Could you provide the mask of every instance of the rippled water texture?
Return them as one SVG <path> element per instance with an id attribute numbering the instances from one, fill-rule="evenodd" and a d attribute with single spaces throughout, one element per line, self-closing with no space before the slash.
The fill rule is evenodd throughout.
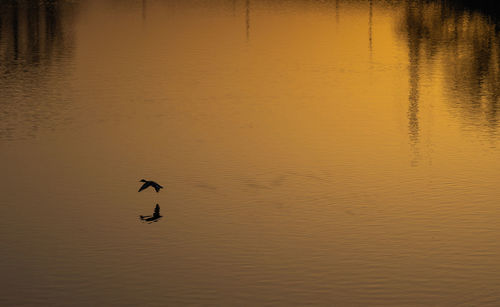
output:
<path id="1" fill-rule="evenodd" d="M 282 305 L 466 305 L 497 305 L 500 300 L 500 222 L 499 155 L 500 39 L 492 16 L 437 1 L 323 1 L 189 0 L 0 1 L 0 239 L 0 306 L 41 304 L 49 306 Z M 151 189 L 138 193 L 141 178 L 156 180 L 165 188 L 158 194 Z M 151 215 L 157 202 L 164 217 L 151 224 L 140 220 L 139 215 Z"/>

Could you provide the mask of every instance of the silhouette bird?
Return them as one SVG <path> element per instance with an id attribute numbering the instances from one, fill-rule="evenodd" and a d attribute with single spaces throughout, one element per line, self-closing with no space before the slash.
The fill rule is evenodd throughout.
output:
<path id="1" fill-rule="evenodd" d="M 162 186 L 157 183 L 153 181 L 148 181 L 144 179 L 141 179 L 140 182 L 144 182 L 144 184 L 140 187 L 141 188 L 137 191 L 140 192 L 145 189 L 151 186 L 157 191 L 155 192 L 159 192 L 161 188 L 163 188 Z"/>
<path id="2" fill-rule="evenodd" d="M 151 223 L 156 222 L 162 217 L 160 214 L 160 209 L 159 204 L 156 204 L 153 215 L 144 216 L 142 215 L 139 216 L 142 221 L 145 222 Z"/>

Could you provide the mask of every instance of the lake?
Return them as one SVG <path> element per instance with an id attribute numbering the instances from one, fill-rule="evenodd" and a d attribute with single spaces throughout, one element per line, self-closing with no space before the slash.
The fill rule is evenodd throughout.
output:
<path id="1" fill-rule="evenodd" d="M 9 0 L 0 2 L 0 246 L 0 306 L 180 306 L 187 305 L 226 306 L 303 305 L 372 306 L 496 306 L 500 300 L 500 158 L 500 36 L 493 16 L 442 1 L 334 0 L 330 1 L 230 0 L 55 0 L 35 1 Z M 142 178 L 159 182 L 164 188 L 158 194 L 151 188 L 138 193 Z M 152 214 L 157 203 L 163 217 L 149 222 L 139 219 Z"/>

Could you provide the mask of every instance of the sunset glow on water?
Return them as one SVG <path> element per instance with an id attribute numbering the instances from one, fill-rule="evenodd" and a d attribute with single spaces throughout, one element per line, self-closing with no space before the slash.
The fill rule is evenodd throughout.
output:
<path id="1" fill-rule="evenodd" d="M 499 160 L 500 37 L 492 16 L 438 1 L 369 1 L 143 0 L 0 1 L 0 216 L 0 306 L 164 306 L 205 305 L 215 306 L 310 305 L 333 306 L 458 306 L 497 306 L 500 299 L 500 217 Z M 158 194 L 151 188 L 138 192 L 143 178 L 156 181 L 164 187 Z M 139 218 L 152 214 L 156 204 L 160 204 L 162 218 L 150 224 Z"/>

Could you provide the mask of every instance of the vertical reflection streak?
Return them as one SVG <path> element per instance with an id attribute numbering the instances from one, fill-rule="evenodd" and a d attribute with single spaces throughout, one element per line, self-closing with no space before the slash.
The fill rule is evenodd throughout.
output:
<path id="1" fill-rule="evenodd" d="M 246 39 L 248 43 L 250 36 L 250 0 L 246 0 Z"/>
<path id="2" fill-rule="evenodd" d="M 142 18 L 144 22 L 146 19 L 146 14 L 147 4 L 147 0 L 143 0 L 142 3 Z"/>
<path id="3" fill-rule="evenodd" d="M 372 33 L 373 15 L 373 0 L 370 0 L 369 3 L 369 43 L 370 61 L 372 57 Z"/>
<path id="4" fill-rule="evenodd" d="M 12 5 L 12 30 L 14 54 L 14 60 L 18 60 L 19 54 L 19 24 L 18 9 L 18 5 L 17 1 L 14 1 Z"/>
<path id="5" fill-rule="evenodd" d="M 28 53 L 27 55 L 29 63 L 38 64 L 40 60 L 40 31 L 39 8 L 39 3 L 37 2 L 32 4 L 32 5 L 28 10 L 27 15 L 28 13 L 27 23 L 28 21 L 28 38 L 27 36 L 28 44 Z"/>
<path id="6" fill-rule="evenodd" d="M 4 7 L 0 6 L 0 55 L 1 53 L 3 35 L 2 30 L 3 32 L 3 21 L 4 17 L 3 19 L 4 13 L 3 8 Z"/>
<path id="7" fill-rule="evenodd" d="M 336 22 L 339 23 L 339 0 L 336 0 L 335 3 L 335 10 L 336 18 Z"/>
<path id="8" fill-rule="evenodd" d="M 422 2 L 420 1 L 414 6 L 409 0 L 407 3 L 407 34 L 408 50 L 409 66 L 408 70 L 409 74 L 409 84 L 408 107 L 407 115 L 408 117 L 408 130 L 410 143 L 414 156 L 413 164 L 417 163 L 419 154 L 418 151 L 418 146 L 420 134 L 419 117 L 419 72 L 420 52 L 422 33 L 421 21 L 423 17 L 423 11 Z"/>

